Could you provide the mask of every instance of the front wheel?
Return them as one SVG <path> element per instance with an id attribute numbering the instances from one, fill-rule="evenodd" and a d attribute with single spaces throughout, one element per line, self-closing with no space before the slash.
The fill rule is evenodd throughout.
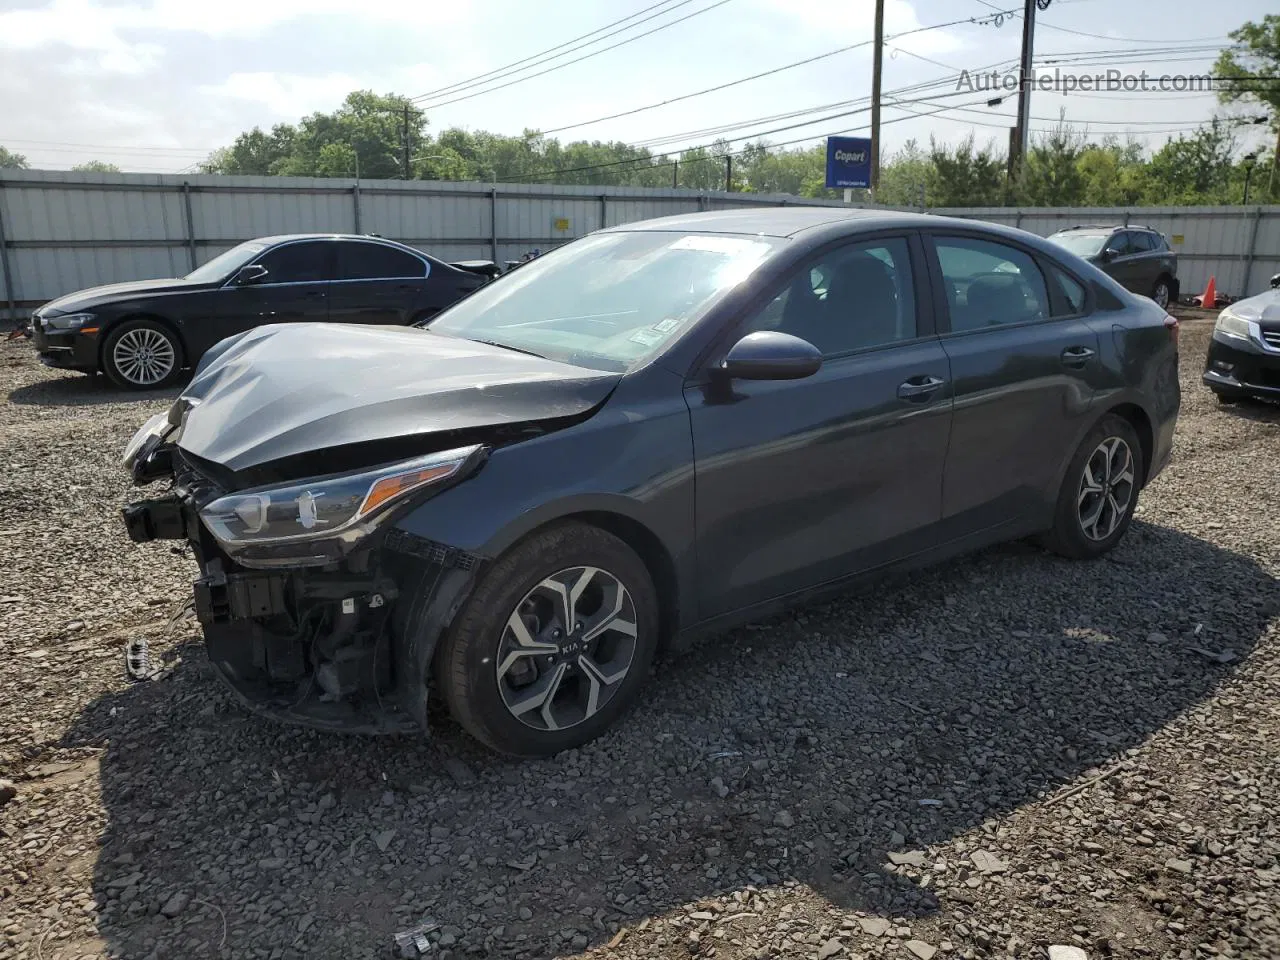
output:
<path id="1" fill-rule="evenodd" d="M 1113 548 L 1128 529 L 1135 509 L 1144 468 L 1142 449 L 1133 426 L 1120 416 L 1107 415 L 1088 433 L 1071 462 L 1063 482 L 1056 509 L 1054 526 L 1045 539 L 1046 546 L 1056 553 L 1074 559 L 1088 559 L 1100 556 Z"/>
<path id="2" fill-rule="evenodd" d="M 150 320 L 139 319 L 124 322 L 109 334 L 103 347 L 103 370 L 111 381 L 118 386 L 135 390 L 157 389 L 169 386 L 177 380 L 182 369 L 183 357 L 181 345 L 176 335 L 166 325 Z"/>
<path id="3" fill-rule="evenodd" d="M 539 531 L 512 548 L 489 569 L 445 636 L 436 657 L 436 682 L 452 714 L 472 735 L 497 751 L 523 757 L 547 756 L 585 743 L 600 735 L 632 706 L 649 672 L 658 643 L 659 621 L 656 593 L 644 563 L 626 544 L 605 530 L 579 523 L 565 523 Z"/>
<path id="4" fill-rule="evenodd" d="M 1168 281 L 1163 277 L 1157 280 L 1152 290 L 1151 297 L 1155 303 L 1163 309 L 1167 309 L 1171 298 L 1171 289 Z"/>

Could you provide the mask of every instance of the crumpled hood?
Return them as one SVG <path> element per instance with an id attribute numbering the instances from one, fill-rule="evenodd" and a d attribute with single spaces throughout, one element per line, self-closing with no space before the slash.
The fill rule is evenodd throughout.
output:
<path id="1" fill-rule="evenodd" d="M 168 278 L 105 285 L 77 291 L 48 302 L 38 310 L 43 314 L 53 314 L 73 312 L 110 302 L 126 299 L 133 295 L 151 295 L 159 293 L 184 291 L 210 285 L 198 281 Z"/>
<path id="2" fill-rule="evenodd" d="M 265 325 L 225 340 L 206 353 L 183 397 L 194 401 L 177 444 L 183 450 L 237 472 L 281 459 L 352 444 L 581 415 L 601 403 L 622 377 L 414 328 L 313 323 Z"/>
<path id="3" fill-rule="evenodd" d="M 1280 329 L 1280 289 L 1271 289 L 1261 294 L 1238 301 L 1227 308 L 1234 315 L 1242 319 L 1255 321 L 1265 328 L 1272 329 Z"/>

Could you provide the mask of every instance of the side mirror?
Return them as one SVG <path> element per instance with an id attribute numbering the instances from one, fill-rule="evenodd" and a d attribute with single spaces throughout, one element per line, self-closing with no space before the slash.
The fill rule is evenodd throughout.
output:
<path id="1" fill-rule="evenodd" d="M 1100 254 L 1100 258 L 1102 262 L 1109 262 L 1117 255 L 1117 251 L 1115 249 L 1108 247 L 1104 247 Z"/>
<path id="2" fill-rule="evenodd" d="M 240 286 L 250 285 L 256 283 L 268 275 L 269 272 L 266 267 L 259 264 L 252 264 L 241 267 L 236 274 L 234 280 L 235 285 Z"/>
<path id="3" fill-rule="evenodd" d="M 1280 273 L 1279 273 L 1272 276 L 1270 280 L 1270 287 L 1280 289 Z"/>
<path id="4" fill-rule="evenodd" d="M 758 331 L 746 335 L 731 348 L 720 368 L 727 377 L 749 380 L 786 380 L 807 378 L 817 372 L 822 366 L 822 355 L 814 345 L 803 339 L 778 331 Z"/>

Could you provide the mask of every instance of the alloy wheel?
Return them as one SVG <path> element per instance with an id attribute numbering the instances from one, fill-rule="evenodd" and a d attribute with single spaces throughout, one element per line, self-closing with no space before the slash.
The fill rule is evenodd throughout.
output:
<path id="1" fill-rule="evenodd" d="M 1109 437 L 1098 445 L 1085 463 L 1078 493 L 1078 517 L 1081 528 L 1086 537 L 1096 542 L 1108 539 L 1124 520 L 1135 492 L 1134 459 L 1129 445 L 1121 437 Z"/>
<path id="2" fill-rule="evenodd" d="M 116 342 L 112 350 L 112 359 L 116 369 L 124 379 L 137 386 L 151 386 L 161 383 L 172 373 L 176 359 L 176 353 L 173 343 L 160 331 L 144 326 L 126 331 Z"/>
<path id="3" fill-rule="evenodd" d="M 1170 291 L 1169 286 L 1162 281 L 1157 283 L 1154 291 L 1152 297 L 1155 303 L 1163 309 L 1167 308 L 1170 300 Z"/>
<path id="4" fill-rule="evenodd" d="M 554 731 L 576 726 L 596 714 L 615 696 L 630 671 L 636 652 L 637 623 L 635 605 L 628 590 L 616 576 L 596 566 L 570 567 L 542 580 L 527 593 L 506 621 L 495 660 L 495 676 L 504 705 L 511 714 L 527 726 L 543 731 Z"/>

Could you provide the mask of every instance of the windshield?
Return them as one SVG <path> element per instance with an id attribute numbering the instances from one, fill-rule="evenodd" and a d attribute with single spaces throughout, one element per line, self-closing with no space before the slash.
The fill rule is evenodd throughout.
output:
<path id="1" fill-rule="evenodd" d="M 254 240 L 244 242 L 221 254 L 186 275 L 184 279 L 210 283 L 224 279 L 250 261 L 270 245 L 262 241 Z"/>
<path id="2" fill-rule="evenodd" d="M 1076 233 L 1061 233 L 1050 236 L 1048 240 L 1081 257 L 1089 257 L 1097 255 L 1101 250 L 1105 240 L 1111 235 L 1107 233 Z"/>
<path id="3" fill-rule="evenodd" d="M 650 358 L 760 264 L 783 240 L 750 236 L 638 231 L 591 235 L 522 265 L 514 273 L 477 291 L 429 323 L 432 332 L 491 343 L 582 366 L 622 372 Z"/>

